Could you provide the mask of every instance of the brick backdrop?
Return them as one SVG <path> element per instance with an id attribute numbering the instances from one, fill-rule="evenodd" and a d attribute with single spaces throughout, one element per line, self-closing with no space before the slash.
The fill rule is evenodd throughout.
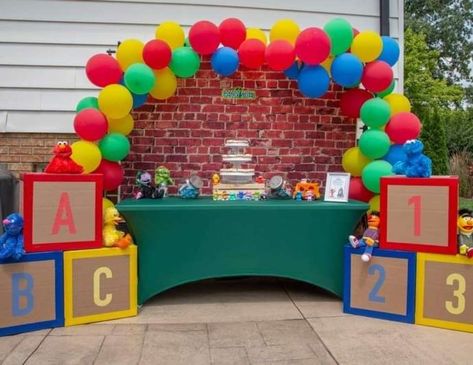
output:
<path id="1" fill-rule="evenodd" d="M 343 151 L 355 144 L 356 120 L 339 116 L 339 98 L 342 90 L 333 86 L 323 99 L 306 99 L 298 92 L 296 83 L 287 79 L 282 72 L 276 72 L 265 69 L 239 71 L 231 78 L 220 78 L 212 71 L 208 61 L 204 61 L 195 78 L 178 80 L 178 90 L 175 96 L 163 102 L 152 100 L 134 112 L 135 129 L 130 136 L 132 146 L 130 154 L 123 164 L 126 176 L 124 184 L 121 188 L 122 196 L 126 197 L 131 194 L 137 169 L 151 171 L 162 164 L 170 169 L 177 185 L 181 183 L 192 173 L 198 173 L 205 181 L 204 194 L 210 194 L 209 178 L 222 167 L 221 155 L 226 152 L 224 141 L 229 138 L 247 138 L 251 143 L 247 153 L 253 154 L 253 165 L 257 173 L 267 178 L 280 173 L 293 183 L 302 178 L 324 182 L 326 171 L 341 171 L 341 158 Z M 33 170 L 34 166 L 50 159 L 52 146 L 62 138 L 73 142 L 75 135 L 37 134 L 1 134 L 0 139 L 0 163 L 6 163 L 8 168 L 16 173 Z M 222 99 L 221 94 L 225 88 L 244 88 L 256 91 L 256 100 Z M 169 191 L 174 194 L 178 189 L 174 187 Z"/>

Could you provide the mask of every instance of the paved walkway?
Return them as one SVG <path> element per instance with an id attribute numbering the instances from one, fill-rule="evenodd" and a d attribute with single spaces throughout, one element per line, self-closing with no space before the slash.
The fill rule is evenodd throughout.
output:
<path id="1" fill-rule="evenodd" d="M 145 305 L 137 317 L 97 324 L 39 331 L 27 334 L 0 338 L 0 360 L 4 364 L 27 364 L 31 365 L 52 364 L 177 364 L 193 365 L 208 364 L 288 364 L 292 365 L 327 364 L 473 364 L 473 334 L 398 323 L 343 314 L 338 299 L 314 287 L 301 283 L 275 279 L 249 278 L 237 280 L 206 281 L 180 287 L 158 296 Z"/>

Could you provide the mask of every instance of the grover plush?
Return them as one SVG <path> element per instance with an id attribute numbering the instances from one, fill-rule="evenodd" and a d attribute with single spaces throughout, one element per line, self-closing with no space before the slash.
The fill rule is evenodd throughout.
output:
<path id="1" fill-rule="evenodd" d="M 5 232 L 0 236 L 0 261 L 11 257 L 16 260 L 20 259 L 24 253 L 24 249 L 23 228 L 24 222 L 22 217 L 16 213 L 12 213 L 8 217 L 2 221 Z"/>
<path id="2" fill-rule="evenodd" d="M 403 150 L 406 155 L 406 160 L 395 163 L 393 167 L 393 173 L 400 175 L 404 175 L 408 177 L 430 177 L 432 173 L 432 163 L 429 157 L 423 154 L 424 144 L 419 140 L 407 140 L 403 146 Z"/>

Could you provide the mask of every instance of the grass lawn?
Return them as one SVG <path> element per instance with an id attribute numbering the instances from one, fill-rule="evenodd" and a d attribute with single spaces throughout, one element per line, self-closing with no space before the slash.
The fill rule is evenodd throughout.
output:
<path id="1" fill-rule="evenodd" d="M 460 209 L 463 208 L 467 208 L 473 210 L 473 199 L 464 198 L 460 198 L 459 205 Z"/>

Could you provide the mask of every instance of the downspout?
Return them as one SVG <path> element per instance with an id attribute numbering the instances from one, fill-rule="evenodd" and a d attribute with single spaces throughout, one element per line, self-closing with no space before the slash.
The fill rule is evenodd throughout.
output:
<path id="1" fill-rule="evenodd" d="M 390 12 L 389 5 L 390 7 L 389 0 L 380 0 L 380 34 L 382 35 L 389 36 L 390 34 L 390 29 L 389 20 Z M 404 0 L 400 0 L 398 1 L 402 1 Z"/>

